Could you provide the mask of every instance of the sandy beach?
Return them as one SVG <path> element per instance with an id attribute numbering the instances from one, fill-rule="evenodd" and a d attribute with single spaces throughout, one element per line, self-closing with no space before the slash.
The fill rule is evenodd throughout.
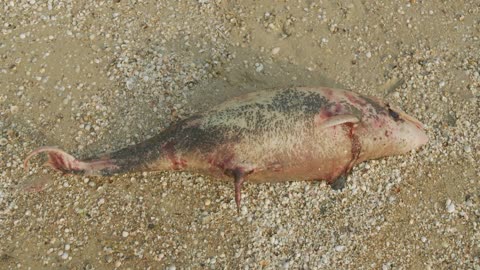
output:
<path id="1" fill-rule="evenodd" d="M 474 0 L 458 1 L 272 1 L 191 0 L 173 1 L 122 0 L 99 1 L 67 0 L 5 0 L 0 6 L 0 269 L 391 269 L 480 269 L 480 3 Z M 428 145 L 406 155 L 365 162 L 355 167 L 342 191 L 335 191 L 323 182 L 298 181 L 270 184 L 244 184 L 242 210 L 237 214 L 231 183 L 184 171 L 136 173 L 106 177 L 63 175 L 43 166 L 46 157 L 34 157 L 28 171 L 23 170 L 23 160 L 30 151 L 45 145 L 57 146 L 80 158 L 116 150 L 152 137 L 174 122 L 244 93 L 287 86 L 324 86 L 342 88 L 387 100 L 424 123 L 430 139 Z"/>

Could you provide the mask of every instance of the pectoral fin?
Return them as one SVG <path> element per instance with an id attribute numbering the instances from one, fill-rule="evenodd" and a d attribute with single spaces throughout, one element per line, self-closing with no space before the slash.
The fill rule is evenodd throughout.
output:
<path id="1" fill-rule="evenodd" d="M 345 188 L 347 177 L 347 176 L 343 174 L 340 176 L 331 183 L 330 184 L 330 185 L 333 190 L 343 190 Z"/>
<path id="2" fill-rule="evenodd" d="M 353 123 L 351 124 L 358 123 L 360 120 L 354 115 L 348 114 L 344 114 L 342 115 L 338 115 L 326 117 L 322 117 L 321 115 L 316 115 L 314 121 L 317 127 L 322 128 L 327 128 L 347 123 Z"/>

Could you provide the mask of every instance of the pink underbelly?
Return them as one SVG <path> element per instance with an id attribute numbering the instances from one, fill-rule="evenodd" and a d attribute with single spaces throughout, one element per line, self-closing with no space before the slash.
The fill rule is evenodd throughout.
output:
<path id="1" fill-rule="evenodd" d="M 260 169 L 247 176 L 247 181 L 255 183 L 268 182 L 298 181 L 305 180 L 323 180 L 331 182 L 340 176 L 345 170 L 350 160 L 323 160 L 321 161 L 312 161 L 307 163 L 291 165 L 282 167 Z"/>

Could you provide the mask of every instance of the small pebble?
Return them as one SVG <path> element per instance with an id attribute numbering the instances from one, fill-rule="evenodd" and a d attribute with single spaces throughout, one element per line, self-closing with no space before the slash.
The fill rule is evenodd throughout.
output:
<path id="1" fill-rule="evenodd" d="M 4 146 L 7 145 L 8 141 L 6 138 L 0 138 L 0 146 Z"/>
<path id="2" fill-rule="evenodd" d="M 13 114 L 17 113 L 19 109 L 19 107 L 15 105 L 11 105 L 13 106 L 10 106 L 10 112 Z"/>
<path id="3" fill-rule="evenodd" d="M 448 213 L 452 213 L 455 212 L 455 206 L 453 202 L 449 199 L 447 199 L 446 204 L 446 209 Z"/>
<path id="4" fill-rule="evenodd" d="M 97 205 L 100 206 L 104 204 L 105 203 L 105 199 L 103 198 L 102 198 L 98 200 Z"/>
<path id="5" fill-rule="evenodd" d="M 123 231 L 122 234 L 123 237 L 125 238 L 129 236 L 129 233 L 127 231 Z"/>
<path id="6" fill-rule="evenodd" d="M 278 47 L 274 47 L 276 48 L 273 48 L 271 52 L 273 56 L 274 55 L 275 55 L 279 53 L 280 52 L 280 48 Z"/>

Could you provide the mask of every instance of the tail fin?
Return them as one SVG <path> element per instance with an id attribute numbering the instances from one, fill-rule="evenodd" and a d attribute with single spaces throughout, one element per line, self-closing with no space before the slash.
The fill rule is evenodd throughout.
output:
<path id="1" fill-rule="evenodd" d="M 25 170 L 28 170 L 28 163 L 31 158 L 36 155 L 40 153 L 47 152 L 49 159 L 44 165 L 50 166 L 55 170 L 65 173 L 82 174 L 88 175 L 109 174 L 114 172 L 120 168 L 114 164 L 113 160 L 109 159 L 101 159 L 89 161 L 82 161 L 78 160 L 71 155 L 58 148 L 50 146 L 44 146 L 46 147 L 41 147 L 33 151 L 25 158 L 24 162 L 24 166 Z"/>

